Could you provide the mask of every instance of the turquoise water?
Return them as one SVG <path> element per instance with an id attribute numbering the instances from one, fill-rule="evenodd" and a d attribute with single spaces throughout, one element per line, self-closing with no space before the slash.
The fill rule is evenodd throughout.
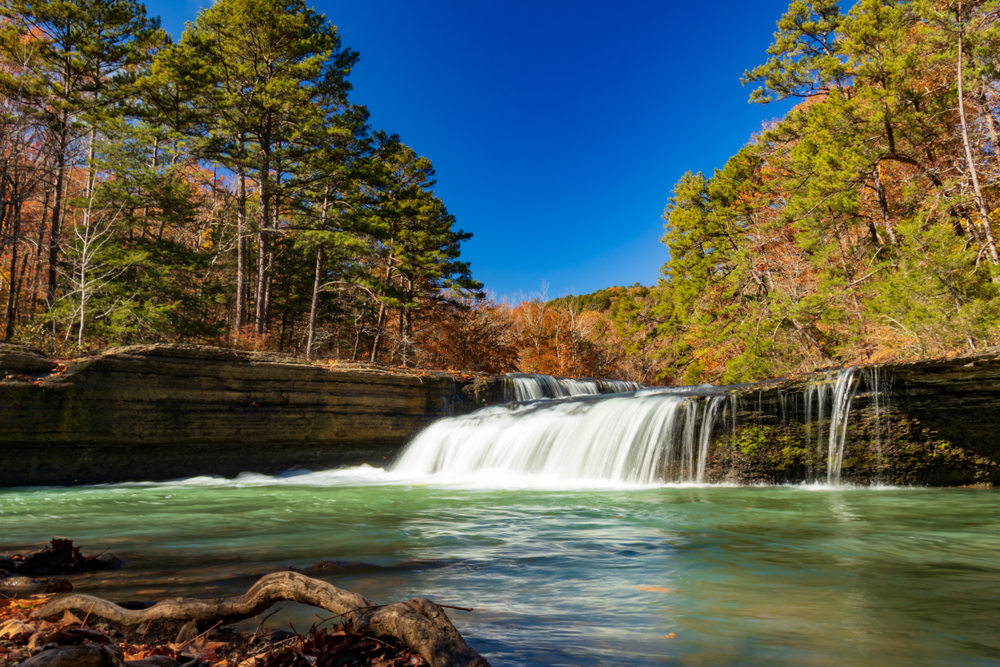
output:
<path id="1" fill-rule="evenodd" d="M 122 571 L 76 578 L 77 591 L 121 599 L 155 599 L 168 595 L 238 594 L 265 571 L 332 560 L 356 563 L 339 569 L 308 572 L 383 603 L 420 595 L 476 611 L 449 613 L 459 630 L 494 665 L 1000 665 L 1000 493 L 991 491 L 798 487 L 640 487 L 503 489 L 507 480 L 495 480 L 494 488 L 458 482 L 434 485 L 368 469 L 273 478 L 249 476 L 231 480 L 196 479 L 178 483 L 0 491 L 0 554 L 36 548 L 55 535 L 71 537 L 89 554 L 109 550 L 128 562 Z M 290 606 L 267 621 L 269 626 L 303 628 L 318 619 L 309 608 Z"/>

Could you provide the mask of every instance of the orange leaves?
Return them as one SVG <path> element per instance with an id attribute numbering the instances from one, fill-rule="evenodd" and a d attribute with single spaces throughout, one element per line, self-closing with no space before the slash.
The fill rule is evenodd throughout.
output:
<path id="1" fill-rule="evenodd" d="M 195 660 L 213 667 L 285 667 L 289 665 L 312 665 L 316 667 L 334 667 L 347 664 L 368 665 L 375 667 L 424 667 L 428 663 L 398 643 L 367 636 L 349 624 L 328 628 L 314 628 L 302 635 L 278 637 L 266 631 L 262 634 L 239 633 L 227 630 L 214 634 L 221 622 L 191 639 L 160 644 L 144 644 L 149 627 L 139 629 L 141 638 L 120 642 L 101 632 L 84 626 L 86 622 L 69 611 L 57 620 L 32 619 L 33 610 L 54 598 L 48 594 L 19 600 L 0 599 L 0 659 L 0 664 L 17 664 L 43 650 L 80 651 L 84 654 L 106 655 L 113 664 L 162 656 L 185 663 Z M 196 633 L 194 622 L 183 629 L 178 639 Z"/>
<path id="2" fill-rule="evenodd" d="M 194 657 L 200 660 L 216 664 L 220 659 L 216 651 L 226 645 L 225 642 L 216 642 L 208 640 L 206 636 L 200 636 L 187 642 L 180 644 L 169 644 L 169 647 L 175 651 L 178 655 Z"/>

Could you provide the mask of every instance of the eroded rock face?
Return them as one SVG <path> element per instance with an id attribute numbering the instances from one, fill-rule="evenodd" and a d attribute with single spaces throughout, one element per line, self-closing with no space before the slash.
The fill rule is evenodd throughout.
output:
<path id="1" fill-rule="evenodd" d="M 416 431 L 437 417 L 476 407 L 476 396 L 462 391 L 465 384 L 446 374 L 411 376 L 355 371 L 331 371 L 284 356 L 191 346 L 159 345 L 110 349 L 99 355 L 66 363 L 65 372 L 33 381 L 15 377 L 0 382 L 0 486 L 55 485 L 167 479 L 197 475 L 233 476 L 244 471 L 275 473 L 297 466 L 316 469 L 363 463 L 384 466 Z"/>
<path id="2" fill-rule="evenodd" d="M 51 373 L 56 367 L 55 362 L 48 358 L 40 351 L 29 347 L 4 343 L 0 343 L 0 381 L 9 376 L 45 374 Z"/>
<path id="3" fill-rule="evenodd" d="M 868 367 L 856 371 L 858 384 L 847 422 L 841 481 L 866 484 L 953 486 L 1000 486 L 1000 349 L 993 349 L 971 357 Z M 837 372 L 828 372 L 791 380 L 745 387 L 733 392 L 730 399 L 738 414 L 735 423 L 716 424 L 713 434 L 709 480 L 770 483 L 811 481 L 826 482 L 829 462 L 832 394 Z M 824 416 L 820 419 L 818 385 L 827 383 Z"/>
<path id="4" fill-rule="evenodd" d="M 190 346 L 160 345 L 110 349 L 103 354 L 66 363 L 53 375 L 26 372 L 31 368 L 48 374 L 56 365 L 35 351 L 0 345 L 0 486 L 55 485 L 168 479 L 201 475 L 234 476 L 244 471 L 275 473 L 297 466 L 314 470 L 365 463 L 384 467 L 423 426 L 437 418 L 504 401 L 502 380 L 486 377 L 464 380 L 448 374 L 405 375 L 355 368 L 331 370 L 279 355 Z M 857 371 L 858 383 L 848 418 L 841 482 L 959 486 L 1000 484 L 1000 348 L 970 357 L 873 367 Z M 729 389 L 712 431 L 707 480 L 747 483 L 826 481 L 829 456 L 830 400 L 838 372 L 834 371 Z M 827 407 L 821 420 L 818 407 L 822 385 Z"/>

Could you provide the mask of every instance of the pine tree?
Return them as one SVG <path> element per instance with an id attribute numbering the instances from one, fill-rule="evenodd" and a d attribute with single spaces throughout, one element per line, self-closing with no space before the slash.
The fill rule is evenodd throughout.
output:
<path id="1" fill-rule="evenodd" d="M 83 0 L 72 2 L 56 0 L 4 0 L 0 5 L 0 15 L 5 21 L 0 39 L 0 58 L 17 59 L 29 42 L 34 56 L 23 61 L 29 71 L 0 75 L 0 94 L 19 97 L 32 107 L 32 112 L 47 129 L 55 158 L 54 202 L 52 206 L 49 245 L 48 301 L 51 305 L 56 298 L 58 261 L 62 240 L 61 224 L 64 208 L 67 171 L 71 162 L 70 147 L 79 137 L 89 133 L 93 136 L 96 118 L 108 113 L 109 105 L 120 105 L 126 96 L 125 86 L 148 57 L 148 49 L 159 38 L 158 21 L 147 17 L 144 6 L 134 0 Z"/>

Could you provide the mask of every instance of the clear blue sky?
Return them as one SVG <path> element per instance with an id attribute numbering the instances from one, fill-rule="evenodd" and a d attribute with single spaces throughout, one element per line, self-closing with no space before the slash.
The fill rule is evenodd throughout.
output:
<path id="1" fill-rule="evenodd" d="M 339 28 L 344 43 L 362 55 L 351 77 L 354 101 L 369 106 L 372 127 L 399 134 L 404 142 L 432 160 L 438 176 L 437 193 L 473 239 L 464 245 L 463 257 L 472 263 L 473 275 L 500 296 L 530 295 L 547 282 L 549 297 L 590 292 L 612 285 L 655 284 L 668 252 L 658 240 L 663 231 L 661 215 L 674 183 L 686 170 L 710 172 L 738 150 L 763 121 L 783 114 L 786 106 L 750 106 L 739 78 L 744 69 L 763 62 L 777 21 L 789 0 L 720 1 L 704 4 L 686 1 L 506 0 L 502 3 L 471 0 L 317 0 L 313 6 Z M 208 0 L 147 0 L 148 13 L 159 16 L 175 38 Z"/>

